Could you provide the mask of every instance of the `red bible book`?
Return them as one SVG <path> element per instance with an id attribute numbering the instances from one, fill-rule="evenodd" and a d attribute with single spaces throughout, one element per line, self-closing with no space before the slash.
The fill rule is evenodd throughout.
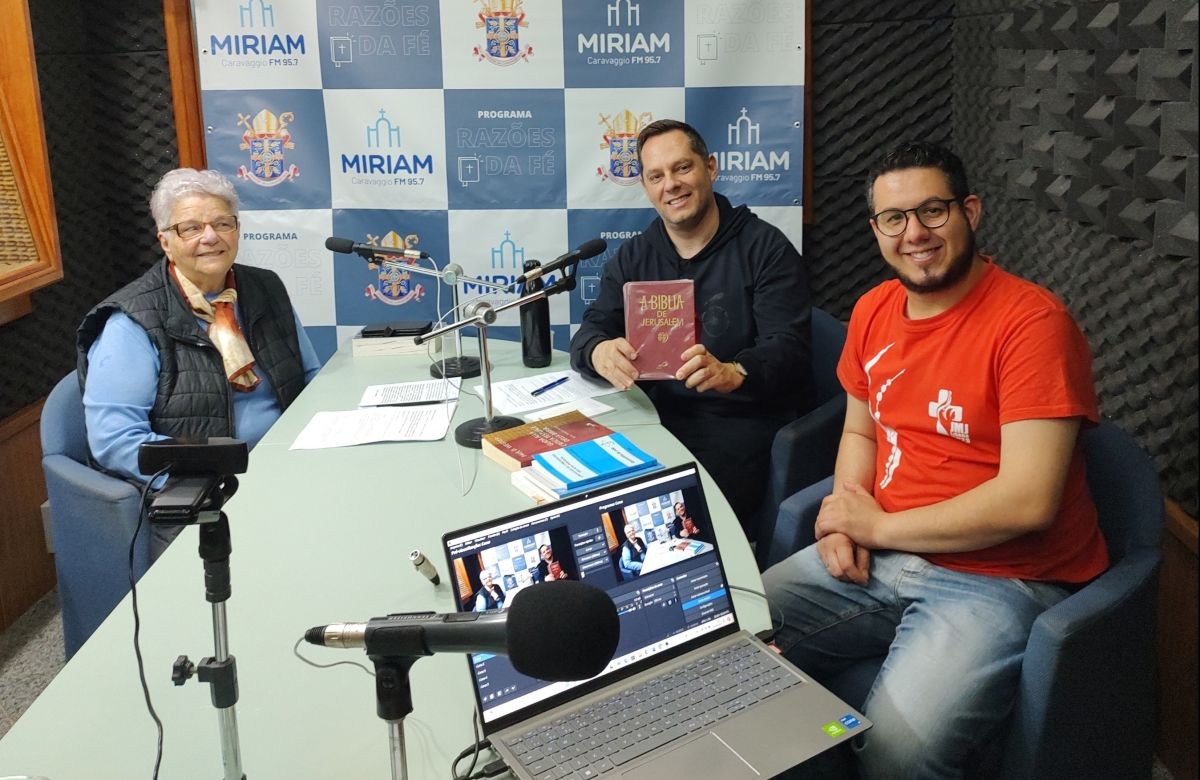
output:
<path id="1" fill-rule="evenodd" d="M 563 414 L 511 428 L 486 434 L 482 438 L 482 450 L 484 455 L 511 472 L 530 465 L 534 455 L 559 449 L 566 446 L 612 434 L 612 430 L 594 421 L 576 409 Z"/>
<path id="2" fill-rule="evenodd" d="M 633 361 L 641 380 L 675 379 L 675 373 L 682 364 L 680 356 L 684 351 L 695 344 L 697 335 L 694 299 L 694 283 L 690 280 L 663 281 L 626 282 L 623 288 L 626 338 L 638 353 L 637 359 Z"/>

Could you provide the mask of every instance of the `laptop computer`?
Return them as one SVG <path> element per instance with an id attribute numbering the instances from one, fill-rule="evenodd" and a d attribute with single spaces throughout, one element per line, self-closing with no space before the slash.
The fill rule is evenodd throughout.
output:
<path id="1" fill-rule="evenodd" d="M 587 681 L 549 683 L 519 674 L 505 656 L 478 653 L 467 658 L 483 729 L 516 777 L 531 780 L 591 777 L 658 780 L 675 777 L 764 778 L 774 776 L 870 728 L 869 721 L 740 627 L 696 466 L 693 462 L 445 534 L 443 544 L 459 611 L 495 609 L 526 587 L 552 587 L 554 579 L 575 579 L 604 589 L 616 605 L 622 634 L 614 657 L 601 674 Z"/>

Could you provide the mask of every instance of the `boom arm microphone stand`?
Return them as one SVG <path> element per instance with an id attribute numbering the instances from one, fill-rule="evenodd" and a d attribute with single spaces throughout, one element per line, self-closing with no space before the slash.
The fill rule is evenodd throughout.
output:
<path id="1" fill-rule="evenodd" d="M 384 258 L 388 256 L 395 257 L 407 257 L 406 250 L 394 249 L 387 247 L 371 247 L 374 257 L 364 257 L 368 262 L 381 263 L 386 267 L 397 268 L 425 275 L 436 277 L 451 288 L 453 311 L 459 313 L 459 280 L 497 290 L 507 290 L 507 286 L 465 275 L 461 266 L 455 263 L 447 264 L 441 271 L 414 264 L 404 263 L 398 260 Z M 455 358 L 443 359 L 431 365 L 430 374 L 436 378 L 453 377 L 471 378 L 480 375 L 480 360 L 473 357 L 463 355 L 461 333 L 455 332 Z"/>
<path id="2" fill-rule="evenodd" d="M 468 306 L 464 318 L 459 321 L 416 337 L 415 342 L 419 344 L 426 340 L 473 325 L 478 328 L 483 380 L 482 384 L 485 416 L 464 422 L 455 429 L 455 440 L 461 446 L 480 449 L 483 434 L 519 426 L 525 422 L 517 417 L 494 416 L 491 389 L 491 372 L 488 358 L 487 327 L 496 321 L 499 314 L 507 310 L 544 299 L 551 295 L 572 290 L 576 283 L 574 271 L 568 274 L 564 271 L 563 277 L 554 283 L 538 291 L 495 307 L 484 301 L 478 301 Z"/>

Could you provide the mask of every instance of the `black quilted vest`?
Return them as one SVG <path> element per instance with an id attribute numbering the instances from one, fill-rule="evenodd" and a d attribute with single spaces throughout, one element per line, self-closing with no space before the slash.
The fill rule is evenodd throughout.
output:
<path id="1" fill-rule="evenodd" d="M 149 417 L 152 430 L 167 436 L 193 439 L 215 436 L 234 436 L 233 391 L 225 375 L 221 357 L 169 275 L 167 260 L 163 261 L 92 309 L 85 317 L 77 332 L 78 372 L 81 389 L 87 377 L 87 351 L 99 336 L 110 314 L 120 309 L 146 331 L 159 353 L 160 371 L 155 402 Z M 292 307 L 283 283 L 273 271 L 238 265 L 235 270 L 241 326 L 256 362 L 255 372 L 266 373 L 281 409 L 286 409 L 304 388 L 304 372 Z"/>

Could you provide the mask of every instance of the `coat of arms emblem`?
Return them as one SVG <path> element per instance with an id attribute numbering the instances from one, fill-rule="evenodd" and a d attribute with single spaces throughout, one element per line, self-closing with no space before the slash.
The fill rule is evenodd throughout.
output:
<path id="1" fill-rule="evenodd" d="M 483 7 L 474 26 L 485 31 L 486 40 L 483 48 L 476 46 L 472 51 L 479 61 L 487 60 L 497 65 L 507 66 L 529 58 L 533 53 L 533 47 L 529 46 L 522 50 L 520 42 L 520 28 L 528 26 L 523 9 L 523 0 L 476 0 Z"/>
<path id="2" fill-rule="evenodd" d="M 295 165 L 285 165 L 285 152 L 296 147 L 287 126 L 294 120 L 293 112 L 284 112 L 278 116 L 266 109 L 262 109 L 251 119 L 249 115 L 238 114 L 239 124 L 245 128 L 239 148 L 250 153 L 250 167 L 239 166 L 237 176 L 260 186 L 272 187 L 299 175 L 299 168 Z"/>
<path id="3" fill-rule="evenodd" d="M 365 297 L 391 306 L 399 306 L 414 301 L 419 301 L 426 291 L 422 285 L 411 281 L 412 274 L 404 269 L 404 265 L 411 265 L 414 261 L 393 260 L 379 265 L 377 282 L 366 287 L 364 293 Z M 368 236 L 368 242 L 373 245 L 399 249 L 412 249 L 419 243 L 419 238 L 415 233 L 402 237 L 393 230 L 382 237 Z"/>
<path id="4" fill-rule="evenodd" d="M 641 171 L 637 155 L 637 137 L 641 130 L 653 120 L 652 114 L 645 112 L 636 116 L 630 110 L 623 110 L 614 117 L 602 114 L 598 123 L 603 124 L 606 128 L 600 148 L 608 150 L 609 154 L 607 171 L 602 167 L 597 167 L 597 175 L 604 179 L 623 185 L 630 185 L 639 181 Z"/>

